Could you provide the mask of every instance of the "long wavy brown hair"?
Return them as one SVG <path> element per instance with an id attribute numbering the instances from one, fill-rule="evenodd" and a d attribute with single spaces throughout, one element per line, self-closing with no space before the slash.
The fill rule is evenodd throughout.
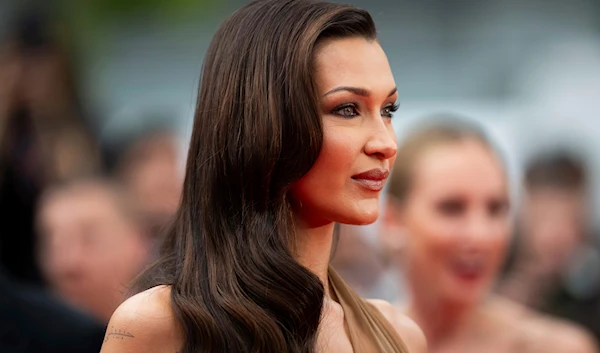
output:
<path id="1" fill-rule="evenodd" d="M 181 204 L 163 247 L 161 259 L 138 278 L 135 287 L 137 292 L 161 284 L 172 285 L 171 302 L 185 333 L 184 352 L 314 352 L 325 288 L 318 277 L 297 262 L 294 255 L 295 231 L 289 191 L 291 186 L 311 168 L 319 154 L 322 143 L 322 129 L 313 58 L 316 44 L 325 38 L 361 37 L 375 41 L 376 32 L 373 20 L 367 12 L 351 6 L 305 0 L 263 0 L 253 2 L 234 13 L 217 31 L 206 54 L 201 80 Z"/>

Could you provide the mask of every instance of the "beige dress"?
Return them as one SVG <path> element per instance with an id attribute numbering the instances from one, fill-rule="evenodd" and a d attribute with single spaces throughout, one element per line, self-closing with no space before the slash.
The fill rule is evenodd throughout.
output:
<path id="1" fill-rule="evenodd" d="M 374 305 L 359 297 L 342 279 L 330 266 L 329 273 L 329 281 L 333 299 L 340 304 L 344 312 L 346 328 L 353 348 L 355 353 L 409 353 L 409 351 L 394 328 L 378 309 Z"/>

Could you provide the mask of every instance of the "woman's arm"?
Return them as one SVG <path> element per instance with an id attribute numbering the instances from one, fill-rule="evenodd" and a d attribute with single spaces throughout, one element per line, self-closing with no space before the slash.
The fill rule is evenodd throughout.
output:
<path id="1" fill-rule="evenodd" d="M 183 345 L 183 336 L 182 331 L 172 309 L 170 299 L 170 288 L 166 286 L 158 286 L 132 297 L 119 306 L 113 315 L 108 325 L 102 348 L 100 353 L 173 353 L 180 352 Z"/>

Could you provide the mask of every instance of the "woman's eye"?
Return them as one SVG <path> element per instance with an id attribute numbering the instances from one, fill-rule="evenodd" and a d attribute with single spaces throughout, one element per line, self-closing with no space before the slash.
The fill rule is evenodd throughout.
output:
<path id="1" fill-rule="evenodd" d="M 385 117 L 391 118 L 393 117 L 393 113 L 397 111 L 399 106 L 396 104 L 389 106 L 384 108 L 381 113 L 382 116 Z"/>
<path id="2" fill-rule="evenodd" d="M 495 217 L 496 216 L 503 216 L 508 213 L 509 208 L 508 203 L 509 202 L 498 200 L 496 201 L 490 201 L 487 206 L 488 206 L 488 212 L 491 216 Z"/>
<path id="3" fill-rule="evenodd" d="M 466 203 L 460 200 L 445 200 L 437 204 L 437 208 L 440 213 L 446 216 L 451 216 L 449 217 L 457 216 L 461 215 L 466 209 Z"/>
<path id="4" fill-rule="evenodd" d="M 335 108 L 334 113 L 334 114 L 338 115 L 342 117 L 351 118 L 359 115 L 356 106 L 349 104 L 350 105 L 346 105 Z"/>

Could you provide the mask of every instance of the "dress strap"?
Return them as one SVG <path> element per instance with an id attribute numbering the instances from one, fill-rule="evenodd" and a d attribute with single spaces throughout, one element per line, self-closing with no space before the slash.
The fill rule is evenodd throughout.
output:
<path id="1" fill-rule="evenodd" d="M 335 300 L 339 302 L 344 312 L 346 328 L 355 353 L 409 353 L 408 349 L 394 328 L 383 315 L 375 306 L 358 296 L 343 280 L 331 266 L 329 269 L 329 281 L 331 293 Z"/>

